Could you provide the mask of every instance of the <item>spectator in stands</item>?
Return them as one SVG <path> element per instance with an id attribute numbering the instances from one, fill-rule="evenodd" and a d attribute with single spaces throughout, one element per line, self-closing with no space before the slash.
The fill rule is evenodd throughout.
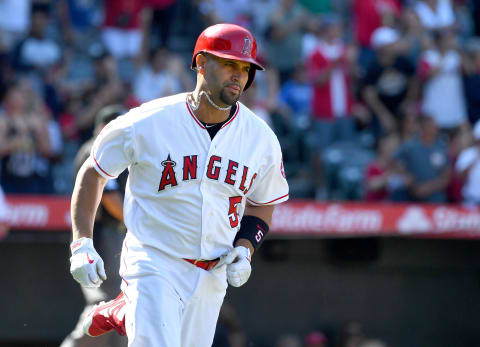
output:
<path id="1" fill-rule="evenodd" d="M 168 47 L 171 32 L 172 24 L 175 18 L 175 7 L 177 0 L 145 0 L 145 7 L 142 14 L 144 18 L 144 33 L 143 40 L 145 40 L 143 49 L 150 50 L 155 47 Z"/>
<path id="2" fill-rule="evenodd" d="M 6 201 L 5 196 L 1 187 L 0 185 L 0 241 L 6 237 L 7 235 L 9 230 L 8 217 L 9 216 L 8 205 Z"/>
<path id="3" fill-rule="evenodd" d="M 316 180 L 316 199 L 323 199 L 325 194 L 323 164 L 320 158 L 324 150 L 335 142 L 355 141 L 355 120 L 351 117 L 354 102 L 352 92 L 352 79 L 355 68 L 355 49 L 346 45 L 342 39 L 343 33 L 342 23 L 336 18 L 331 16 L 325 19 L 321 32 L 321 37 L 307 63 L 308 75 L 313 85 L 313 95 L 311 109 L 313 122 L 310 141 L 313 148 L 312 167 L 313 175 Z"/>
<path id="4" fill-rule="evenodd" d="M 352 80 L 355 69 L 356 53 L 354 48 L 345 44 L 342 38 L 343 32 L 342 25 L 338 18 L 330 17 L 324 22 L 320 41 L 310 57 L 307 64 L 309 78 L 313 84 L 313 95 L 311 109 L 316 143 L 319 148 L 323 148 L 335 141 L 350 141 L 354 134 L 354 120 L 351 116 L 354 102 L 352 92 Z"/>
<path id="5" fill-rule="evenodd" d="M 250 85 L 249 89 L 242 94 L 241 101 L 259 117 L 263 120 L 273 129 L 272 117 L 271 117 L 270 113 L 266 107 L 265 102 L 259 98 L 258 92 L 258 88 L 255 84 L 251 86 Z"/>
<path id="6" fill-rule="evenodd" d="M 458 157 L 456 164 L 456 171 L 460 174 L 464 181 L 464 184 L 462 192 L 464 202 L 469 205 L 480 206 L 480 120 L 476 122 L 476 123 L 473 129 L 473 138 L 474 142 L 473 145 L 463 150 Z"/>
<path id="7" fill-rule="evenodd" d="M 144 30 L 141 14 L 144 7 L 144 0 L 105 0 L 104 5 L 105 17 L 102 35 L 103 42 L 110 54 L 117 59 L 128 58 L 135 58 L 140 52 L 142 41 L 143 30 Z"/>
<path id="8" fill-rule="evenodd" d="M 4 0 L 0 2 L 0 50 L 11 51 L 24 36 L 28 30 L 30 22 L 30 14 L 31 0 Z"/>
<path id="9" fill-rule="evenodd" d="M 402 104 L 406 102 L 411 102 L 416 99 L 417 89 L 417 82 L 415 76 L 415 68 L 406 57 L 401 54 L 398 44 L 400 37 L 398 31 L 389 27 L 379 27 L 372 35 L 372 46 L 376 51 L 376 57 L 373 63 L 369 67 L 365 76 L 362 82 L 362 97 L 375 115 L 374 122 L 374 127 L 377 134 L 383 132 L 387 133 L 396 130 L 398 126 L 399 114 L 399 110 Z"/>
<path id="10" fill-rule="evenodd" d="M 98 27 L 100 26 L 101 16 L 101 7 L 98 1 L 71 0 L 57 2 L 57 9 L 60 29 L 66 44 L 73 44 L 81 50 L 86 48 L 97 36 Z"/>
<path id="11" fill-rule="evenodd" d="M 310 16 L 308 24 L 304 27 L 305 31 L 303 35 L 302 42 L 302 61 L 307 61 L 317 47 L 320 41 L 323 40 L 322 35 L 322 30 L 324 27 L 324 18 L 330 19 L 335 17 L 332 13 L 326 16 L 328 17 Z"/>
<path id="12" fill-rule="evenodd" d="M 416 2 L 415 6 L 415 10 L 420 19 L 423 26 L 428 30 L 433 30 L 444 29 L 452 27 L 455 23 L 455 15 L 450 0 L 421 0 Z"/>
<path id="13" fill-rule="evenodd" d="M 33 71 L 42 72 L 55 64 L 60 62 L 62 55 L 61 49 L 57 43 L 46 35 L 46 30 L 49 19 L 49 7 L 33 7 L 31 22 L 30 33 L 25 39 L 21 41 L 16 49 L 15 63 L 17 64 L 16 68 L 26 71 Z"/>
<path id="14" fill-rule="evenodd" d="M 293 75 L 281 87 L 278 99 L 278 109 L 287 120 L 289 125 L 297 129 L 305 129 L 309 127 L 311 122 L 311 109 L 313 94 L 313 89 L 307 77 L 307 72 L 304 64 L 299 64 L 294 71 Z"/>
<path id="15" fill-rule="evenodd" d="M 417 104 L 413 102 L 407 102 L 402 104 L 400 110 L 400 122 L 399 129 L 398 133 L 400 138 L 400 142 L 404 142 L 412 139 L 418 136 L 419 132 L 419 126 L 418 122 L 419 112 L 419 108 Z"/>
<path id="16" fill-rule="evenodd" d="M 404 51 L 406 56 L 410 61 L 412 65 L 416 66 L 423 49 L 429 45 L 431 41 L 427 30 L 422 25 L 418 16 L 412 7 L 405 7 L 401 14 L 401 40 L 400 44 Z"/>
<path id="17" fill-rule="evenodd" d="M 265 34 L 269 26 L 270 20 L 267 14 L 271 14 L 275 11 L 278 6 L 279 0 L 248 0 L 249 4 L 251 20 L 252 21 L 251 26 L 252 31 L 257 39 L 257 41 L 261 41 L 258 46 L 262 53 L 262 47 L 264 47 Z"/>
<path id="18" fill-rule="evenodd" d="M 280 79 L 278 70 L 267 61 L 257 56 L 257 59 L 260 59 L 260 63 L 264 66 L 266 70 L 256 74 L 255 79 L 255 83 L 257 90 L 259 100 L 262 100 L 266 109 L 269 113 L 273 113 L 277 110 L 278 102 L 278 97 L 281 85 L 280 83 Z"/>
<path id="19" fill-rule="evenodd" d="M 275 347 L 302 347 L 301 339 L 296 335 L 292 334 L 285 334 L 278 337 L 275 343 Z"/>
<path id="20" fill-rule="evenodd" d="M 55 182 L 55 189 L 58 193 L 71 194 L 73 187 L 72 182 L 74 182 L 73 171 L 73 161 L 80 145 L 80 132 L 76 124 L 76 119 L 82 108 L 81 96 L 67 95 L 62 102 L 62 109 L 59 116 L 58 121 L 62 135 L 63 143 L 63 148 L 62 155 L 58 163 L 56 163 L 54 168 Z"/>
<path id="21" fill-rule="evenodd" d="M 434 118 L 427 115 L 420 115 L 420 122 L 421 133 L 419 137 L 402 144 L 395 156 L 397 163 L 397 171 L 401 174 L 410 176 L 405 188 L 408 190 L 410 200 L 425 202 L 435 202 L 439 203 L 446 202 L 446 194 L 445 190 L 450 180 L 450 168 L 446 145 L 440 139 L 438 135 L 438 130 Z"/>
<path id="22" fill-rule="evenodd" d="M 308 14 L 297 2 L 297 0 L 280 0 L 277 8 L 271 15 L 266 35 L 267 39 L 267 48 L 266 46 L 267 60 L 279 71 L 280 83 L 284 82 L 289 78 L 301 59 L 302 55 L 302 40 L 304 27 L 308 21 Z"/>
<path id="23" fill-rule="evenodd" d="M 392 134 L 381 137 L 378 141 L 377 146 L 377 158 L 367 167 L 365 177 L 366 188 L 365 191 L 365 201 L 383 201 L 388 199 L 390 195 L 390 185 L 398 185 L 398 182 L 402 182 L 402 178 L 394 174 L 393 169 L 393 156 L 399 145 L 399 140 L 396 134 Z"/>
<path id="24" fill-rule="evenodd" d="M 140 103 L 143 103 L 158 98 L 178 93 L 184 90 L 180 79 L 168 69 L 170 63 L 175 57 L 165 48 L 156 48 L 150 55 L 148 63 L 141 67 L 137 73 L 133 85 L 133 91 L 135 99 Z"/>
<path id="25" fill-rule="evenodd" d="M 122 103 L 126 92 L 117 72 L 117 63 L 113 56 L 105 52 L 102 52 L 92 57 L 94 61 L 94 75 L 89 87 L 85 91 L 83 95 L 83 107 L 75 116 L 75 124 L 80 134 L 80 142 L 82 143 L 89 139 L 93 131 L 95 115 L 105 106 L 116 103 Z"/>
<path id="26" fill-rule="evenodd" d="M 400 13 L 400 1 L 396 0 L 354 0 L 352 4 L 353 24 L 354 38 L 360 49 L 359 56 L 359 64 L 362 72 L 373 62 L 375 55 L 372 49 L 371 40 L 372 33 L 378 28 L 385 25 L 392 25 L 395 19 Z"/>
<path id="27" fill-rule="evenodd" d="M 480 39 L 476 38 L 468 42 L 466 53 L 463 58 L 464 78 L 464 88 L 466 100 L 468 115 L 471 124 L 474 124 L 480 117 Z"/>
<path id="28" fill-rule="evenodd" d="M 456 163 L 460 154 L 463 150 L 471 145 L 472 141 L 472 131 L 469 126 L 465 126 L 454 131 L 448 142 L 448 154 L 449 158 L 451 175 L 449 183 L 446 189 L 448 202 L 453 203 L 461 203 L 463 200 L 462 191 L 464 179 L 462 174 L 456 170 Z"/>
<path id="29" fill-rule="evenodd" d="M 28 84 L 28 80 L 23 80 L 9 86 L 2 101 L 2 112 L 0 116 L 0 137 L 1 179 L 0 183 L 6 193 L 35 193 L 44 192 L 46 187 L 42 186 L 37 178 L 38 166 L 39 159 L 48 159 L 52 154 L 52 147 L 49 126 L 49 116 L 47 110 Z"/>
<path id="30" fill-rule="evenodd" d="M 456 38 L 451 30 L 434 31 L 434 48 L 425 51 L 421 56 L 419 72 L 424 81 L 424 85 L 422 107 L 423 112 L 428 114 L 435 118 L 437 126 L 442 130 L 451 132 L 463 125 L 467 122 L 467 115 L 461 74 L 462 60 L 461 56 L 456 49 Z"/>
<path id="31" fill-rule="evenodd" d="M 244 94 L 248 98 L 254 91 L 256 96 L 253 110 L 256 114 L 261 116 L 272 128 L 275 132 L 279 140 L 282 147 L 284 162 L 289 179 L 291 180 L 295 177 L 301 187 L 306 187 L 302 192 L 311 191 L 310 149 L 306 140 L 310 123 L 310 109 L 312 94 L 312 87 L 307 78 L 305 66 L 301 64 L 296 68 L 292 77 L 283 84 L 277 98 L 278 101 L 272 111 L 269 110 L 269 105 L 259 96 L 257 83 Z M 303 194 L 296 191 L 297 184 L 290 181 L 292 197 L 296 194 L 302 196 Z M 253 88 L 252 92 L 249 90 Z"/>
<path id="32" fill-rule="evenodd" d="M 399 16 L 401 8 L 401 1 L 393 0 L 354 0 L 352 4 L 352 11 L 354 19 L 354 31 L 355 39 L 360 46 L 366 48 L 371 47 L 371 36 L 376 29 L 385 25 L 392 25 L 396 17 Z"/>
<path id="33" fill-rule="evenodd" d="M 29 80 L 25 80 L 20 84 L 27 101 L 27 109 L 31 118 L 36 119 L 35 122 L 42 122 L 47 130 L 47 138 L 45 141 L 49 143 L 49 148 L 48 152 L 44 153 L 37 152 L 35 160 L 35 178 L 38 188 L 38 193 L 52 194 L 56 191 L 55 186 L 53 169 L 55 164 L 59 161 L 63 148 L 63 143 L 61 130 L 59 124 L 54 118 L 50 108 L 40 97 L 34 90 Z"/>
<path id="34" fill-rule="evenodd" d="M 309 333 L 305 336 L 304 343 L 304 347 L 326 347 L 328 343 L 326 336 L 322 332 L 318 331 L 313 331 Z"/>

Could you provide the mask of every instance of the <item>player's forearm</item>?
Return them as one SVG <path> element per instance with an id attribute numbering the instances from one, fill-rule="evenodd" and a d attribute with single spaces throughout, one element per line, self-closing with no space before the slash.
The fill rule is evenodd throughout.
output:
<path id="1" fill-rule="evenodd" d="M 263 220 L 269 226 L 270 226 L 274 209 L 274 205 L 255 206 L 247 204 L 245 208 L 244 216 L 248 216 L 248 215 L 257 217 Z"/>
<path id="2" fill-rule="evenodd" d="M 104 187 L 106 183 L 106 179 L 99 175 L 90 163 L 88 159 L 82 166 L 78 173 L 72 195 L 71 208 L 72 225 L 73 241 L 82 237 L 87 237 L 92 238 L 93 234 L 93 226 L 96 212 L 99 205 Z"/>

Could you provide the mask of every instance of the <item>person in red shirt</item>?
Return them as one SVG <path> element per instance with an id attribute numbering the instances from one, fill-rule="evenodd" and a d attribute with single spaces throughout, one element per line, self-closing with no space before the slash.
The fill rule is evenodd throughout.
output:
<path id="1" fill-rule="evenodd" d="M 400 0 L 353 0 L 352 8 L 354 27 L 354 38 L 360 47 L 359 62 L 361 67 L 367 67 L 374 57 L 373 51 L 371 48 L 371 34 L 378 28 L 385 25 L 390 25 L 394 23 L 395 18 L 399 16 L 401 8 L 400 4 Z"/>
<path id="2" fill-rule="evenodd" d="M 377 150 L 377 158 L 366 168 L 365 181 L 366 185 L 365 190 L 365 201 L 383 201 L 388 199 L 389 195 L 389 186 L 394 178 L 392 174 L 392 161 L 393 155 L 399 144 L 399 138 L 395 135 L 388 135 L 390 136 L 385 136 L 379 139 Z"/>
<path id="3" fill-rule="evenodd" d="M 142 41 L 142 32 L 143 28 L 141 18 L 141 13 L 145 5 L 145 0 L 104 0 L 104 6 L 105 14 L 104 27 L 102 33 L 103 42 L 111 55 L 118 59 L 125 58 L 132 58 L 137 56 L 140 52 Z"/>
<path id="4" fill-rule="evenodd" d="M 313 84 L 312 113 L 314 121 L 314 130 L 318 147 L 322 148 L 329 145 L 334 141 L 350 140 L 353 133 L 353 119 L 351 119 L 352 109 L 354 101 L 352 93 L 351 76 L 355 68 L 356 50 L 346 45 L 342 39 L 342 24 L 338 19 L 331 17 L 324 24 L 320 39 L 314 51 L 308 59 L 307 68 Z"/>
<path id="5" fill-rule="evenodd" d="M 354 48 L 346 45 L 342 40 L 343 32 L 342 24 L 338 18 L 332 16 L 325 19 L 318 43 L 306 63 L 308 75 L 313 86 L 313 96 L 311 105 L 312 125 L 310 140 L 314 154 L 312 158 L 313 174 L 316 179 L 316 198 L 320 200 L 325 198 L 323 178 L 323 163 L 321 163 L 320 154 L 329 146 L 336 142 L 351 141 L 355 139 L 355 122 L 352 116 L 353 98 L 351 80 L 351 76 L 355 68 L 356 52 Z"/>
<path id="6" fill-rule="evenodd" d="M 370 47 L 371 37 L 372 33 L 378 28 L 386 24 L 400 14 L 401 7 L 398 0 L 354 0 L 353 3 L 354 29 L 355 40 L 362 46 L 366 47 Z"/>

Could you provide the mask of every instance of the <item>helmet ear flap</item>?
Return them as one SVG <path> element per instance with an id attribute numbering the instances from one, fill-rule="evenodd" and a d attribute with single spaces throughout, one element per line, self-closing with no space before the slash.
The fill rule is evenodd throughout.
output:
<path id="1" fill-rule="evenodd" d="M 254 80 L 256 72 L 257 69 L 253 66 L 251 66 L 251 67 L 248 74 L 248 79 L 246 85 L 245 84 L 244 90 L 246 90 L 250 87 Z"/>

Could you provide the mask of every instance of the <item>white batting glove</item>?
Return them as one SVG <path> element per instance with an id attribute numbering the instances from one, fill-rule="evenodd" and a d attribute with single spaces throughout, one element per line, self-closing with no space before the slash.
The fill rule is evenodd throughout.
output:
<path id="1" fill-rule="evenodd" d="M 242 246 L 238 246 L 222 257 L 219 263 L 220 265 L 227 264 L 227 279 L 229 284 L 235 287 L 239 287 L 246 283 L 251 273 L 250 256 L 250 250 L 247 248 Z"/>
<path id="2" fill-rule="evenodd" d="M 83 237 L 71 243 L 70 247 L 72 254 L 70 261 L 71 262 L 70 271 L 74 279 L 84 287 L 98 287 L 107 279 L 104 268 L 104 262 L 94 248 L 92 238 Z"/>

